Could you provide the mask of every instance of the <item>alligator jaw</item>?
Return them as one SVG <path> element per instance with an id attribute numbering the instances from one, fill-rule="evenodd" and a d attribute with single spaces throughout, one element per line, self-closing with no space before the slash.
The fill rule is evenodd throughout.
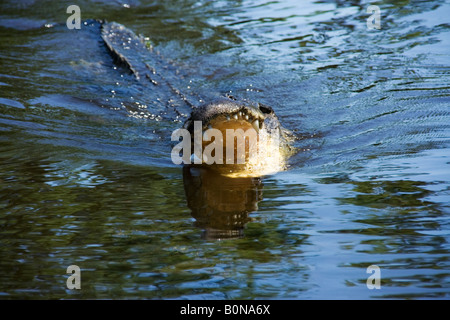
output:
<path id="1" fill-rule="evenodd" d="M 219 126 L 224 128 L 235 129 L 241 127 L 242 129 L 251 128 L 255 129 L 257 133 L 263 128 L 266 115 L 258 106 L 252 104 L 236 102 L 229 99 L 223 99 L 201 106 L 193 111 L 190 118 L 185 124 L 185 128 L 192 132 L 194 121 L 201 121 L 202 123 L 203 130 L 210 128 L 216 128 Z"/>
<path id="2" fill-rule="evenodd" d="M 284 169 L 285 165 L 284 158 L 282 154 L 282 129 L 277 117 L 270 107 L 245 101 L 238 101 L 224 98 L 199 107 L 193 110 L 190 117 L 183 126 L 191 134 L 191 160 L 190 165 L 207 166 L 223 175 L 231 177 L 255 177 L 273 173 Z M 213 128 L 216 131 L 208 131 Z"/>
<path id="3" fill-rule="evenodd" d="M 258 134 L 264 123 L 264 116 L 256 113 L 246 108 L 243 108 L 238 111 L 231 113 L 220 113 L 213 117 L 202 123 L 203 131 L 207 129 L 213 128 L 218 129 L 224 131 L 227 129 L 246 129 L 253 128 Z"/>

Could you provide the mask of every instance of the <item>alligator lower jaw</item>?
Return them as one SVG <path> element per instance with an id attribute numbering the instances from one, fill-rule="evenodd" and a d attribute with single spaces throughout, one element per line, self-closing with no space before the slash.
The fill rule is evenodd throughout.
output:
<path id="1" fill-rule="evenodd" d="M 285 169 L 285 164 L 280 143 L 281 137 L 281 130 L 277 125 L 278 121 L 270 107 L 255 106 L 228 100 L 218 100 L 220 101 L 204 105 L 194 109 L 184 127 L 191 135 L 191 159 L 190 164 L 209 168 L 219 172 L 220 174 L 231 177 L 256 177 L 271 174 Z"/>
<path id="2" fill-rule="evenodd" d="M 207 164 L 209 167 L 222 172 L 239 171 L 245 171 L 245 165 L 251 158 L 255 156 L 258 151 L 259 143 L 259 120 L 250 121 L 241 116 L 237 116 L 219 115 L 209 121 L 207 125 L 202 125 L 202 145 L 203 165 Z M 208 159 L 213 162 L 208 164 Z M 226 158 L 232 154 L 232 158 Z M 220 150 L 221 155 L 217 155 Z M 211 157 L 215 158 L 214 162 Z M 206 151 L 214 149 L 214 151 Z"/>
<path id="3" fill-rule="evenodd" d="M 217 116 L 208 121 L 207 125 L 202 125 L 202 167 L 207 167 L 225 176 L 232 177 L 258 177 L 275 173 L 284 169 L 284 159 L 281 154 L 280 145 L 280 137 L 267 131 L 261 119 L 253 119 L 237 112 L 231 115 L 223 114 Z M 213 159 L 218 154 L 213 143 L 218 143 L 218 148 L 221 148 L 222 155 L 220 163 Z M 227 146 L 231 143 L 231 149 L 233 154 L 232 161 L 228 162 L 227 157 Z M 239 159 L 244 159 L 244 162 L 239 162 Z M 209 131 L 214 128 L 217 132 Z M 241 138 L 236 137 L 231 134 L 235 134 Z M 193 159 L 194 153 L 190 158 Z M 214 148 L 214 152 L 210 151 Z"/>

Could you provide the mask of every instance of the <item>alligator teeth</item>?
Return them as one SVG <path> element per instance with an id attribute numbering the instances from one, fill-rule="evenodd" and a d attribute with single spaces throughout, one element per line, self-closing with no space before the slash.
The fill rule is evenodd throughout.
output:
<path id="1" fill-rule="evenodd" d="M 258 119 L 256 119 L 256 120 L 252 122 L 252 127 L 257 131 L 255 132 L 259 132 L 260 127 L 260 123 Z"/>
<path id="2" fill-rule="evenodd" d="M 234 114 L 233 117 L 235 120 L 238 120 L 238 115 L 236 114 Z"/>
<path id="3" fill-rule="evenodd" d="M 230 119 L 230 116 L 228 114 L 226 117 L 227 121 L 231 120 Z"/>
<path id="4" fill-rule="evenodd" d="M 242 112 L 238 112 L 239 118 L 242 118 Z"/>
<path id="5" fill-rule="evenodd" d="M 248 120 L 249 120 L 249 115 L 245 115 L 245 119 Z"/>

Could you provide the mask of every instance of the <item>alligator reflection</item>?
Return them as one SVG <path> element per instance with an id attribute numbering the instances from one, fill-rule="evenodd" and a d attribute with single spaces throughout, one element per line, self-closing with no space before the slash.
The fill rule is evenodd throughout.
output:
<path id="1" fill-rule="evenodd" d="M 245 224 L 251 221 L 249 213 L 258 209 L 258 203 L 262 198 L 262 182 L 260 178 L 232 178 L 223 176 L 214 171 L 203 168 L 185 166 L 183 170 L 184 187 L 186 195 L 188 207 L 192 210 L 192 215 L 196 220 L 196 226 L 204 230 L 203 237 L 206 239 L 224 239 L 239 238 L 243 237 Z"/>

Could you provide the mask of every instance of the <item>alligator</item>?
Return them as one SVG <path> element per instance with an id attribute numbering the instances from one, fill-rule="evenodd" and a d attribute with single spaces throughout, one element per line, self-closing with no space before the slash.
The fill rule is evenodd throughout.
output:
<path id="1" fill-rule="evenodd" d="M 269 174 L 285 169 L 285 160 L 290 150 L 289 143 L 289 131 L 282 127 L 278 118 L 271 107 L 243 99 L 238 99 L 228 94 L 199 105 L 193 102 L 158 71 L 156 66 L 147 63 L 148 57 L 153 48 L 142 36 L 138 36 L 131 30 L 116 22 L 101 22 L 101 35 L 116 63 L 120 63 L 130 70 L 137 80 L 150 82 L 153 87 L 166 86 L 191 109 L 191 113 L 184 123 L 183 128 L 189 132 L 191 140 L 188 145 L 189 150 L 185 150 L 184 164 L 192 166 L 208 166 L 221 174 L 233 177 L 255 177 Z M 195 123 L 199 123 L 201 151 L 198 155 L 195 147 Z M 205 132 L 209 129 L 216 129 L 214 139 L 205 139 Z M 244 133 L 241 140 L 236 136 L 227 136 L 227 130 Z M 242 157 L 243 161 L 239 161 L 237 155 L 239 150 L 245 150 Z M 231 157 L 226 158 L 227 153 L 226 146 L 231 146 Z M 220 161 L 208 162 L 208 157 L 213 157 Z M 255 139 L 251 141 L 250 135 L 253 131 Z M 205 99 L 198 99 L 198 101 L 205 101 Z M 220 142 L 218 136 L 223 137 Z M 208 155 L 204 151 L 209 151 Z M 228 140 L 231 144 L 227 145 Z M 214 148 L 210 145 L 214 144 Z"/>
<path id="2" fill-rule="evenodd" d="M 183 148 L 184 153 L 183 181 L 188 206 L 191 210 L 197 226 L 204 230 L 203 237 L 207 239 L 226 239 L 242 237 L 245 224 L 250 220 L 249 213 L 258 209 L 258 203 L 262 198 L 262 182 L 261 177 L 285 169 L 287 157 L 293 153 L 290 144 L 294 136 L 282 126 L 274 110 L 269 106 L 224 94 L 219 98 L 215 97 L 208 102 L 203 97 L 199 97 L 194 101 L 175 86 L 178 80 L 172 77 L 176 72 L 167 73 L 169 66 L 165 61 L 160 60 L 152 47 L 143 38 L 121 24 L 101 22 L 101 35 L 116 64 L 122 64 L 134 75 L 137 80 L 149 83 L 154 95 L 164 91 L 170 91 L 174 97 L 178 97 L 181 102 L 178 106 L 184 110 L 175 112 L 181 118 L 187 109 L 181 130 L 188 134 L 187 142 L 187 150 Z M 227 130 L 244 133 L 243 137 L 235 136 L 227 136 Z M 232 157 L 227 157 L 227 141 L 231 141 Z M 243 155 L 241 162 L 237 161 L 239 147 Z M 245 133 L 254 132 L 253 139 Z M 218 148 L 210 148 L 217 142 Z M 157 70 L 165 69 L 164 75 Z M 210 162 L 212 156 L 218 161 Z M 213 132 L 211 136 L 207 137 L 208 132 Z"/>

